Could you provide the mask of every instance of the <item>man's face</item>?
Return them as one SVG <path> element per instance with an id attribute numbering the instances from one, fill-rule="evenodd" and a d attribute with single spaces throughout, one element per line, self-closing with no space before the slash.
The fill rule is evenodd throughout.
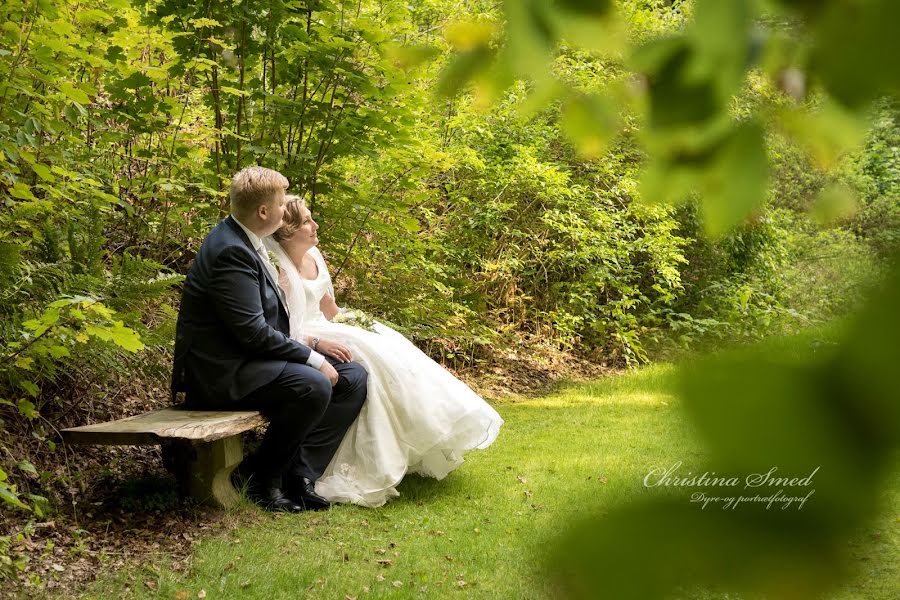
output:
<path id="1" fill-rule="evenodd" d="M 283 190 L 279 190 L 276 195 L 269 203 L 265 205 L 265 211 L 261 211 L 261 218 L 265 225 L 265 230 L 260 237 L 264 237 L 273 234 L 282 224 L 283 218 L 285 211 L 285 194 Z"/>

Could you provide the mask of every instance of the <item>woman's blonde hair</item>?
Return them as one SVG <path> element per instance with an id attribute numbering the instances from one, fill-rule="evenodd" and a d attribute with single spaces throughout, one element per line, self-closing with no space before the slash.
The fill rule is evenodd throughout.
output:
<path id="1" fill-rule="evenodd" d="M 285 209 L 281 227 L 272 235 L 277 242 L 281 242 L 291 237 L 302 224 L 303 216 L 301 211 L 305 206 L 305 200 L 299 196 L 293 195 L 285 195 Z"/>
<path id="2" fill-rule="evenodd" d="M 274 170 L 258 166 L 251 166 L 241 170 L 232 178 L 230 186 L 230 198 L 231 212 L 239 219 L 243 219 L 254 213 L 261 205 L 269 203 L 275 198 L 279 190 L 285 191 L 289 184 L 288 180 L 281 174 Z"/>

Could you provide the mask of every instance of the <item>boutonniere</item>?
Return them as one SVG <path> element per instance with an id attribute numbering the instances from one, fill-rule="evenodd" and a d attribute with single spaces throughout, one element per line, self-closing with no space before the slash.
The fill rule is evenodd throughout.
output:
<path id="1" fill-rule="evenodd" d="M 275 253 L 270 250 L 267 253 L 269 260 L 276 270 L 280 270 L 280 262 L 278 258 Z"/>

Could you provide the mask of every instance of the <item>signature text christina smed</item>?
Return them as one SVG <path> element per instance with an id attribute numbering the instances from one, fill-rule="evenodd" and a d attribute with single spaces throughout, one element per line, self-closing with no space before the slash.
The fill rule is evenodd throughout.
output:
<path id="1" fill-rule="evenodd" d="M 706 508 L 711 505 L 726 509 L 734 509 L 743 504 L 764 504 L 766 508 L 779 507 L 783 510 L 793 507 L 799 510 L 816 491 L 810 487 L 819 467 L 817 467 L 804 477 L 787 477 L 777 475 L 778 467 L 773 466 L 766 472 L 749 474 L 744 477 L 718 475 L 714 472 L 704 472 L 698 475 L 688 471 L 685 475 L 679 473 L 682 463 L 678 462 L 668 467 L 654 467 L 644 476 L 643 485 L 648 488 L 665 487 L 708 488 L 704 490 L 692 492 L 690 501 Z M 746 493 L 753 489 L 757 490 L 756 494 Z M 789 489 L 793 493 L 787 493 L 784 489 Z"/>

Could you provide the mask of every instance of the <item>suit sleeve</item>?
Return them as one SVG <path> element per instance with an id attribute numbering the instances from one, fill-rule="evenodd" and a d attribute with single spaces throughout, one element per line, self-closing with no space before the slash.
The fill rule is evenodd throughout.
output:
<path id="1" fill-rule="evenodd" d="M 265 319 L 261 302 L 260 285 L 255 259 L 247 252 L 235 247 L 226 249 L 218 256 L 211 273 L 209 291 L 214 309 L 241 345 L 255 355 L 306 364 L 311 354 L 311 349 L 270 326 Z"/>

